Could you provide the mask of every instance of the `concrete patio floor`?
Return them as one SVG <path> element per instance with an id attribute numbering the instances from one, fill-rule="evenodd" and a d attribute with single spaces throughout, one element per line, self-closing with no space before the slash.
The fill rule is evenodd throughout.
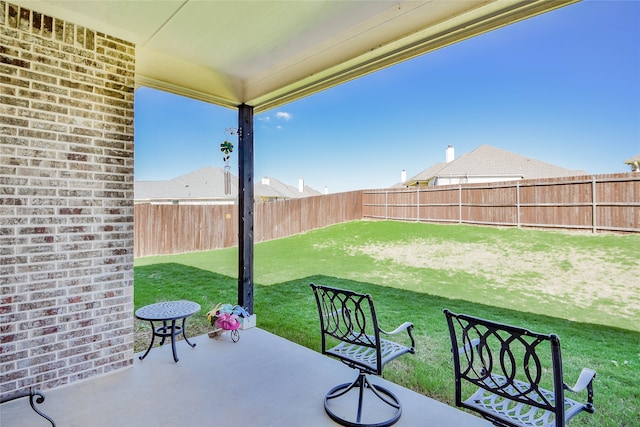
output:
<path id="1" fill-rule="evenodd" d="M 197 427 L 216 426 L 269 426 L 290 427 L 337 426 L 324 412 L 323 399 L 326 392 L 335 385 L 353 380 L 357 373 L 338 361 L 257 328 L 240 331 L 240 341 L 234 344 L 227 333 L 215 340 L 203 335 L 189 340 L 198 344 L 193 350 L 182 341 L 177 342 L 179 362 L 174 364 L 170 345 L 154 348 L 144 361 L 140 361 L 136 355 L 133 366 L 104 376 L 44 391 L 46 399 L 38 408 L 55 420 L 57 427 L 119 427 L 138 426 Z M 399 397 L 403 406 L 403 414 L 395 426 L 435 426 L 458 427 L 491 426 L 487 421 L 376 377 L 373 381 L 385 386 Z M 36 427 L 50 425 L 30 409 L 28 399 L 20 399 L 0 406 L 0 425 L 15 427 Z"/>

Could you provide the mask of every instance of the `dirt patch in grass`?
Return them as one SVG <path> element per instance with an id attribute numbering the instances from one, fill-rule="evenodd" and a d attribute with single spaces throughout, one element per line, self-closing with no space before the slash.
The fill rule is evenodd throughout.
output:
<path id="1" fill-rule="evenodd" d="M 351 247 L 352 254 L 364 254 L 380 261 L 390 261 L 404 266 L 461 272 L 484 277 L 493 284 L 498 292 L 510 292 L 516 285 L 519 292 L 562 300 L 567 300 L 580 307 L 587 308 L 596 306 L 613 314 L 634 318 L 640 310 L 640 281 L 637 276 L 640 269 L 640 259 L 621 261 L 614 250 L 581 252 L 574 249 L 552 248 L 539 252 L 524 249 L 515 244 L 511 247 L 497 246 L 481 243 L 454 243 L 423 239 L 406 243 L 392 244 L 370 244 Z"/>

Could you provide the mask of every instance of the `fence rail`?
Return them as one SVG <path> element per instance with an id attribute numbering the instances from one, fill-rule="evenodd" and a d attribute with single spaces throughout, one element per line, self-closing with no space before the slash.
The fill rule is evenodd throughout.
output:
<path id="1" fill-rule="evenodd" d="M 640 174 L 622 174 L 583 176 L 538 180 L 530 180 L 476 184 L 453 185 L 438 187 L 419 187 L 377 190 L 366 190 L 362 192 L 363 217 L 367 218 L 409 221 L 477 224 L 482 225 L 591 230 L 591 231 L 640 232 Z"/>

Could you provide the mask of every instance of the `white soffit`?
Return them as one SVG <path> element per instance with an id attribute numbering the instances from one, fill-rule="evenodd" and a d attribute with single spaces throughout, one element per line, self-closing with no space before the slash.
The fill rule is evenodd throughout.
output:
<path id="1" fill-rule="evenodd" d="M 281 1 L 131 0 L 126 1 L 54 0 L 8 0 L 8 2 L 120 38 L 136 44 L 136 83 L 232 108 L 243 103 L 254 106 L 256 114 L 397 63 L 465 39 L 578 1 L 574 0 L 439 0 L 408 1 L 370 0 L 346 1 L 333 0 Z"/>

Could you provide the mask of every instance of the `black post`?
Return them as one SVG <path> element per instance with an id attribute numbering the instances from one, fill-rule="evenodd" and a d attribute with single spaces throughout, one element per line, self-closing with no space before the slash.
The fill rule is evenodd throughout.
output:
<path id="1" fill-rule="evenodd" d="M 246 309 L 250 314 L 254 314 L 253 273 L 253 254 L 254 236 L 253 232 L 254 222 L 254 184 L 253 180 L 254 168 L 254 145 L 253 136 L 254 130 L 253 107 L 242 104 L 239 108 L 238 122 L 239 134 L 239 184 L 238 188 L 239 202 L 239 263 L 238 286 L 238 304 Z"/>

